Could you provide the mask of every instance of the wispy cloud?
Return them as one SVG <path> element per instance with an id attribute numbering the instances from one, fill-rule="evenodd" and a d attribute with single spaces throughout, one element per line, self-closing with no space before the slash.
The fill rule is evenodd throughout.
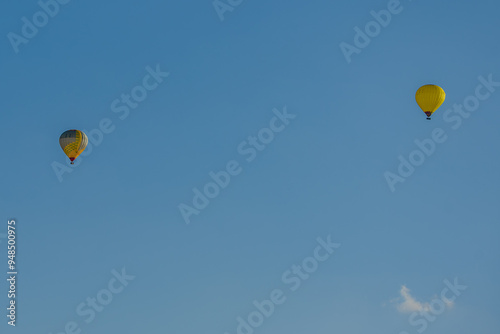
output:
<path id="1" fill-rule="evenodd" d="M 392 301 L 397 303 L 397 307 L 398 311 L 402 313 L 421 312 L 429 312 L 431 309 L 431 304 L 428 302 L 421 302 L 415 299 L 410 293 L 410 289 L 403 285 L 400 290 L 400 297 Z M 449 299 L 443 298 L 442 300 L 448 308 L 453 306 L 453 302 Z"/>

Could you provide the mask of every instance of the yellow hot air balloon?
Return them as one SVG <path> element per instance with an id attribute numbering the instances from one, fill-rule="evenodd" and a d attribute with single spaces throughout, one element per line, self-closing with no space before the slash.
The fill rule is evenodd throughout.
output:
<path id="1" fill-rule="evenodd" d="M 60 145 L 64 152 L 69 158 L 71 160 L 71 164 L 74 164 L 74 160 L 83 152 L 87 145 L 88 139 L 84 132 L 77 130 L 68 130 L 60 135 L 59 141 Z"/>
<path id="2" fill-rule="evenodd" d="M 427 119 L 430 120 L 431 114 L 437 110 L 441 105 L 444 102 L 446 94 L 442 88 L 436 85 L 429 84 L 421 87 L 417 90 L 415 97 L 417 103 L 427 116 Z"/>

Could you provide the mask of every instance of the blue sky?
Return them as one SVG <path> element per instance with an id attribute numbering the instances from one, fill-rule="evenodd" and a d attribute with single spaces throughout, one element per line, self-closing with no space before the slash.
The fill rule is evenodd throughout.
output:
<path id="1" fill-rule="evenodd" d="M 1 48 L 0 150 L 2 159 L 0 248 L 5 251 L 7 219 L 16 218 L 18 231 L 18 321 L 15 329 L 8 325 L 3 312 L 0 327 L 16 333 L 158 333 L 299 333 L 499 333 L 499 191 L 498 160 L 500 87 L 493 83 L 487 88 L 481 80 L 500 82 L 497 1 L 401 1 L 396 15 L 348 62 L 340 47 L 342 42 L 355 46 L 355 30 L 374 20 L 370 12 L 388 9 L 389 0 L 337 2 L 244 1 L 219 16 L 211 1 L 169 2 L 160 1 L 68 2 L 33 36 L 15 47 L 9 40 L 9 32 L 22 36 L 23 16 L 31 22 L 41 7 L 36 1 L 5 4 L 0 29 L 4 36 Z M 397 174 L 401 156 L 407 160 L 418 148 L 414 141 L 430 140 L 436 128 L 447 138 L 391 191 L 385 173 Z M 75 128 L 89 133 L 106 121 L 108 133 L 95 132 L 94 142 L 71 168 L 57 141 L 61 132 Z M 234 160 L 241 170 L 203 209 L 195 209 L 193 187 L 201 191 L 211 181 L 210 172 L 221 172 Z M 428 82 L 440 85 L 448 95 L 441 107 L 428 122 L 414 100 L 415 90 Z M 240 316 L 246 323 L 256 308 L 253 302 L 267 300 L 276 289 L 286 298 L 259 326 L 238 329 Z M 127 115 L 112 108 L 113 102 L 140 90 L 145 81 L 152 86 L 154 70 L 166 74 Z M 250 136 L 268 135 L 272 123 L 281 128 L 251 162 L 239 150 L 250 147 Z M 293 265 L 318 264 L 295 291 L 285 278 Z M 474 101 L 478 84 L 483 97 L 457 128 L 450 118 L 458 116 L 452 106 Z M 113 298 L 90 321 L 86 298 Z M 186 221 L 178 208 L 182 203 L 199 211 Z M 331 255 L 317 239 L 341 244 Z M 464 288 L 455 296 L 448 286 L 456 280 Z M 6 281 L 0 284 L 3 305 L 8 305 Z M 276 117 L 285 113 L 293 115 L 285 122 Z M 313 258 L 318 249 L 327 260 Z M 430 309 L 448 303 L 444 310 Z"/>

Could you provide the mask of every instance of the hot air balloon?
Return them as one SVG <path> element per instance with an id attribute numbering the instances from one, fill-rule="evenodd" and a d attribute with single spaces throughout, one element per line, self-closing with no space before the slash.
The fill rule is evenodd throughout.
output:
<path id="1" fill-rule="evenodd" d="M 74 164 L 74 160 L 83 152 L 87 145 L 88 139 L 84 132 L 77 130 L 68 130 L 61 134 L 59 141 L 60 145 L 64 152 L 69 158 L 71 160 L 71 164 Z"/>
<path id="2" fill-rule="evenodd" d="M 436 85 L 429 84 L 421 87 L 417 90 L 415 97 L 417 103 L 427 116 L 427 119 L 430 120 L 430 117 L 441 105 L 444 102 L 446 94 L 442 88 Z"/>

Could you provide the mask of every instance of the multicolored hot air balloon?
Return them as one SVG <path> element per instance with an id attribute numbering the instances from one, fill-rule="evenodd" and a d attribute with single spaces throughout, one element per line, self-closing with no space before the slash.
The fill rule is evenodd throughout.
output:
<path id="1" fill-rule="evenodd" d="M 71 160 L 71 164 L 74 164 L 74 160 L 84 151 L 88 143 L 88 139 L 84 132 L 77 130 L 68 130 L 60 135 L 59 141 L 60 145 L 64 152 L 69 158 Z"/>
<path id="2" fill-rule="evenodd" d="M 442 88 L 436 85 L 429 84 L 421 87 L 417 90 L 415 97 L 417 103 L 427 116 L 427 119 L 430 120 L 430 117 L 441 105 L 444 102 L 446 94 Z"/>

